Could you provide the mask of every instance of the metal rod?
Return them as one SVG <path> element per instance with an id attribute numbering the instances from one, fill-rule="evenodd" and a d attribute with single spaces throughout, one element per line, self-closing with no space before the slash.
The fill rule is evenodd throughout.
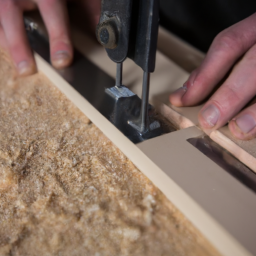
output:
<path id="1" fill-rule="evenodd" d="M 148 128 L 148 105 L 149 95 L 150 77 L 150 73 L 146 72 L 144 72 L 143 79 L 142 95 L 142 99 L 140 117 L 140 122 L 141 132 L 145 132 Z"/>
<path id="2" fill-rule="evenodd" d="M 117 63 L 116 76 L 116 86 L 118 87 L 122 86 L 122 81 L 123 67 L 123 63 L 121 62 L 122 63 Z"/>

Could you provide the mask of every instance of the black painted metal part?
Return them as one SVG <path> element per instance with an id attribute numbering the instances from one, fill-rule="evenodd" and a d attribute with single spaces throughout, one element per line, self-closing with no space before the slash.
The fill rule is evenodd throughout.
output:
<path id="1" fill-rule="evenodd" d="M 128 57 L 131 59 L 146 72 L 150 73 L 154 72 L 158 33 L 159 17 L 159 0 L 102 0 L 100 23 L 97 27 L 97 37 L 100 43 L 105 47 L 109 57 L 115 62 L 118 63 L 123 62 Z"/>
<path id="2" fill-rule="evenodd" d="M 141 67 L 144 72 L 143 79 L 142 94 L 140 108 L 140 114 L 136 117 L 132 116 L 123 121 L 129 124 L 134 129 L 141 134 L 151 133 L 150 127 L 148 99 L 149 95 L 150 79 L 150 73 L 154 72 L 155 68 L 156 54 L 158 33 L 159 17 L 159 0 L 102 0 L 102 6 L 100 22 L 97 27 L 96 33 L 98 40 L 105 48 L 111 60 L 117 63 L 117 77 L 116 86 L 122 86 L 122 64 L 127 57 L 133 60 L 137 65 Z"/>
<path id="3" fill-rule="evenodd" d="M 128 119 L 140 118 L 141 99 L 127 88 L 122 85 L 122 63 L 117 63 L 117 71 L 116 86 L 114 80 L 88 60 L 76 50 L 74 52 L 74 61 L 70 66 L 64 69 L 56 71 L 96 108 L 101 113 L 111 122 L 128 138 L 134 143 L 138 143 L 143 141 L 160 135 L 169 132 L 169 129 L 161 126 L 159 121 L 155 119 L 155 114 L 152 106 L 148 105 L 149 116 L 148 114 L 149 130 L 145 133 L 141 133 L 128 124 Z M 41 34 L 39 29 L 37 29 L 37 24 L 28 19 L 25 19 L 25 24 L 30 45 L 34 51 L 38 53 L 43 59 L 50 63 L 50 54 L 48 41 L 43 34 Z M 85 87 L 85 80 L 87 85 Z"/>
<path id="4" fill-rule="evenodd" d="M 114 86 L 116 87 L 109 88 L 105 90 L 105 95 L 102 106 L 99 110 L 103 115 L 121 131 L 128 138 L 134 143 L 138 143 L 146 140 L 152 138 L 162 135 L 162 134 L 170 132 L 170 130 L 165 128 L 161 122 L 157 117 L 153 107 L 149 104 L 148 115 L 148 128 L 147 132 L 141 132 L 129 124 L 126 120 L 139 118 L 140 114 L 141 101 L 139 97 L 127 88 L 123 86 Z"/>

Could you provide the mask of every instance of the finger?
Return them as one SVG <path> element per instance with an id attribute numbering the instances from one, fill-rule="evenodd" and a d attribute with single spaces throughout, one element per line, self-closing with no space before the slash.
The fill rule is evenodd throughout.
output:
<path id="1" fill-rule="evenodd" d="M 256 62 L 256 45 L 251 48 L 233 70 L 229 77 L 225 82 L 211 98 L 205 105 L 202 109 L 199 114 L 199 121 L 202 127 L 206 129 L 216 129 L 224 125 L 236 115 L 256 94 L 256 76 L 255 72 Z"/>
<path id="2" fill-rule="evenodd" d="M 8 46 L 9 51 L 19 74 L 23 76 L 33 74 L 36 70 L 35 64 L 32 53 L 28 45 L 23 20 L 22 14 L 18 7 L 15 5 L 13 1 L 7 0 L 0 0 L 0 19 L 5 36 Z"/>
<path id="3" fill-rule="evenodd" d="M 184 85 L 169 96 L 169 100 L 173 105 L 178 107 L 182 107 L 184 104 L 182 100 L 183 97 L 186 93 L 189 87 L 191 87 L 190 81 L 194 79 L 197 73 L 197 70 L 195 70 L 191 73 L 190 78 L 191 79 L 184 83 Z"/>
<path id="4" fill-rule="evenodd" d="M 214 88 L 226 75 L 237 60 L 249 49 L 256 43 L 256 13 L 246 19 L 221 32 L 214 40 L 202 64 L 188 80 L 185 84 L 187 89 L 183 94 L 179 91 L 174 93 L 170 98 L 171 103 L 180 106 L 190 106 L 198 104 L 210 94 Z"/>
<path id="5" fill-rule="evenodd" d="M 232 134 L 237 138 L 243 140 L 248 140 L 256 137 L 256 104 L 253 104 L 253 105 L 249 107 L 244 110 L 229 123 L 229 128 Z"/>
<path id="6" fill-rule="evenodd" d="M 97 24 L 99 23 L 100 15 L 101 1 L 99 0 L 90 1 L 92 0 L 85 0 L 87 1 L 83 1 L 84 6 L 86 11 L 88 14 L 89 22 L 92 28 L 93 26 L 94 30 L 94 32 Z"/>
<path id="7" fill-rule="evenodd" d="M 7 52 L 8 52 L 8 46 L 4 32 L 2 27 L 0 23 L 0 45 L 1 49 L 2 49 Z"/>
<path id="8" fill-rule="evenodd" d="M 66 1 L 60 0 L 37 0 L 38 6 L 47 28 L 49 35 L 50 39 L 51 57 L 52 64 L 57 68 L 62 68 L 68 66 L 72 62 L 73 56 L 73 51 L 70 38 L 69 31 L 68 26 L 69 28 L 68 15 L 67 10 L 65 4 Z"/>
<path id="9" fill-rule="evenodd" d="M 20 8 L 24 11 L 28 11 L 32 10 L 36 8 L 36 5 L 34 1 L 30 0 L 23 0 L 19 1 L 16 1 L 17 4 L 19 8 Z"/>

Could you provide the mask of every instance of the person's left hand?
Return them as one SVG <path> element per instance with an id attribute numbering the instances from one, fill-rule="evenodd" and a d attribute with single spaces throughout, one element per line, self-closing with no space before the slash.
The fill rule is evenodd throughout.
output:
<path id="1" fill-rule="evenodd" d="M 0 47 L 7 51 L 10 55 L 17 70 L 17 74 L 21 76 L 31 75 L 36 72 L 36 67 L 32 52 L 29 46 L 25 31 L 23 19 L 23 12 L 34 9 L 38 7 L 47 29 L 49 35 L 50 51 L 52 65 L 57 68 L 63 68 L 67 66 L 72 62 L 73 56 L 73 50 L 69 30 L 69 19 L 66 4 L 67 0 L 0 0 Z M 90 25 L 96 27 L 99 18 L 100 10 L 100 0 L 77 0 L 85 9 L 87 18 L 88 18 Z"/>
<path id="2" fill-rule="evenodd" d="M 221 86 L 206 103 L 201 110 L 198 117 L 201 127 L 208 132 L 219 128 L 229 122 L 229 128 L 233 135 L 239 139 L 246 140 L 256 137 L 256 103 L 242 110 L 251 100 L 256 94 L 256 12 L 255 14 L 223 31 L 215 38 L 205 59 L 199 68 L 192 72 L 187 82 L 179 89 L 169 96 L 170 102 L 176 106 L 193 106 L 202 102 L 227 75 L 228 76 Z"/>

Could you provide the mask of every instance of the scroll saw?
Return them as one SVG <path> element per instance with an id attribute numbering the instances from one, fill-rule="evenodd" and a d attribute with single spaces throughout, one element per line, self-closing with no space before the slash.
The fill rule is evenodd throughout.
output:
<path id="1" fill-rule="evenodd" d="M 134 142 L 139 142 L 163 134 L 163 130 L 159 121 L 155 119 L 153 115 L 149 115 L 149 108 L 148 104 L 150 80 L 150 73 L 154 72 L 156 55 L 158 33 L 159 13 L 159 4 L 158 0 L 139 1 L 131 0 L 114 1 L 108 0 L 103 0 L 102 4 L 100 22 L 97 27 L 96 35 L 98 40 L 105 48 L 111 60 L 117 63 L 116 79 L 116 83 L 115 87 L 106 89 L 106 97 L 104 106 L 110 106 L 102 111 L 106 117 L 128 137 Z M 141 99 L 122 84 L 123 63 L 127 57 L 133 60 L 144 72 L 143 76 L 142 95 Z"/>
<path id="2" fill-rule="evenodd" d="M 116 81 L 86 58 L 75 49 L 74 63 L 66 69 L 57 72 L 102 115 L 130 140 L 129 145 L 120 148 L 164 193 L 216 247 L 224 255 L 251 255 L 256 254 L 255 238 L 256 234 L 256 175 L 249 169 L 195 127 L 179 131 L 167 131 L 152 106 L 148 104 L 150 81 L 150 75 L 155 69 L 159 15 L 158 14 L 158 0 L 139 1 L 125 0 L 119 1 L 103 0 L 100 21 L 97 27 L 96 35 L 98 40 L 105 48 L 110 59 L 116 63 Z M 49 44 L 45 36 L 35 22 L 29 19 L 24 19 L 31 48 L 50 64 Z M 141 100 L 134 92 L 123 85 L 122 80 L 123 63 L 127 57 L 140 67 L 143 78 Z M 151 162 L 159 172 L 152 174 L 146 172 Z M 131 159 L 132 154 L 126 148 L 135 150 L 139 157 Z M 180 193 L 185 197 L 184 203 L 176 195 Z M 89 118 L 97 125 L 97 121 L 93 116 Z M 182 162 L 180 158 L 182 154 L 184 158 Z M 163 178 L 158 180 L 158 175 Z M 175 193 L 182 190 L 183 192 Z"/>

